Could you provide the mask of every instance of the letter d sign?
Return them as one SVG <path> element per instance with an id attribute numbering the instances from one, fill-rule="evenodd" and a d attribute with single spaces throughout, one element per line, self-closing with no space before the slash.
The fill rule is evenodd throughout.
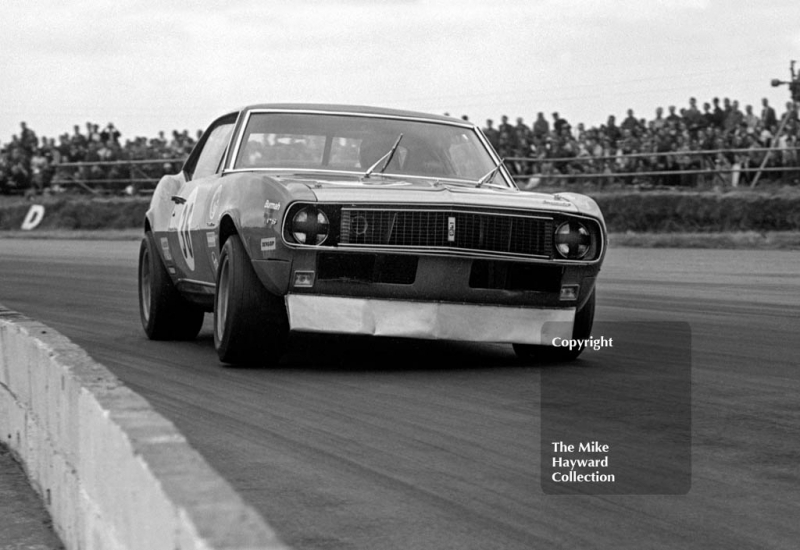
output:
<path id="1" fill-rule="evenodd" d="M 21 229 L 27 231 L 36 228 L 40 223 L 44 217 L 45 209 L 43 205 L 31 205 L 31 206 L 21 226 Z"/>

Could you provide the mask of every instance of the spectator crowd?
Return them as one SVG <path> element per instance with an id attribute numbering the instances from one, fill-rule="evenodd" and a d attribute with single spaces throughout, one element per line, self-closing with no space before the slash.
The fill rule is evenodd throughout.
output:
<path id="1" fill-rule="evenodd" d="M 627 174 L 621 181 L 636 182 L 636 173 L 659 172 L 654 179 L 656 183 L 668 185 L 695 185 L 699 175 L 683 173 L 687 171 L 708 170 L 708 176 L 734 185 L 751 177 L 762 164 L 769 169 L 800 166 L 797 148 L 800 143 L 800 127 L 796 103 L 787 102 L 785 112 L 778 115 L 767 99 L 763 99 L 758 113 L 748 104 L 742 112 L 738 101 L 724 98 L 722 105 L 717 97 L 699 109 L 696 98 L 691 97 L 688 107 L 679 109 L 669 105 L 667 114 L 658 106 L 652 119 L 638 118 L 631 108 L 620 124 L 612 114 L 604 125 L 587 128 L 582 122 L 574 126 L 556 112 L 549 121 L 541 111 L 529 127 L 520 117 L 513 126 L 505 115 L 496 128 L 493 120 L 487 120 L 484 133 L 514 174 L 523 188 L 529 188 L 549 179 L 572 180 L 588 174 L 607 175 L 596 179 L 599 183 L 615 179 L 614 174 Z M 786 172 L 786 178 L 796 180 L 800 172 Z M 764 164 L 769 148 L 778 149 L 771 153 Z"/>
<path id="2" fill-rule="evenodd" d="M 668 185 L 695 185 L 699 176 L 684 171 L 705 170 L 709 177 L 734 185 L 752 175 L 764 162 L 768 148 L 774 148 L 764 165 L 770 169 L 800 167 L 800 127 L 797 104 L 789 102 L 781 115 L 764 98 L 758 112 L 749 104 L 742 111 L 737 100 L 715 98 L 700 109 L 695 98 L 690 98 L 687 108 L 669 106 L 666 114 L 659 106 L 652 119 L 638 118 L 631 108 L 620 124 L 612 114 L 600 127 L 588 127 L 582 123 L 574 125 L 554 111 L 549 121 L 541 111 L 529 127 L 520 116 L 512 126 L 505 114 L 498 125 L 487 119 L 484 132 L 523 188 L 531 188 L 545 181 L 570 181 L 586 175 L 606 175 L 595 181 L 636 182 L 638 173 L 659 172 L 654 182 Z M 180 161 L 190 153 L 201 133 L 191 136 L 188 131 L 173 131 L 169 139 L 163 131 L 155 138 L 138 137 L 121 141 L 121 132 L 111 123 L 101 129 L 99 125 L 87 121 L 84 131 L 77 125 L 57 138 L 39 137 L 22 121 L 19 133 L 8 143 L 0 143 L 0 193 L 32 191 L 40 192 L 59 180 L 59 164 L 79 162 L 88 163 L 68 172 L 82 181 L 100 183 L 112 180 L 155 180 L 180 168 Z M 93 164 L 102 161 L 133 161 L 160 160 L 165 162 L 141 164 L 123 162 L 103 165 Z M 777 177 L 797 181 L 800 171 L 787 171 Z"/>
<path id="3" fill-rule="evenodd" d="M 627 109 L 627 115 L 619 124 L 614 116 L 609 116 L 606 123 L 597 127 L 586 127 L 582 122 L 574 126 L 555 111 L 549 121 L 541 111 L 529 127 L 520 117 L 513 126 L 505 115 L 496 128 L 493 120 L 487 120 L 483 131 L 514 174 L 523 188 L 530 188 L 547 179 L 573 180 L 587 174 L 606 174 L 609 178 L 596 178 L 600 182 L 616 179 L 614 174 L 628 174 L 621 180 L 629 183 L 637 181 L 636 173 L 662 172 L 653 179 L 657 183 L 668 185 L 695 185 L 699 175 L 682 173 L 686 171 L 708 170 L 708 176 L 734 185 L 751 177 L 767 157 L 767 148 L 777 148 L 768 157 L 765 168 L 799 167 L 797 149 L 800 139 L 797 104 L 787 101 L 785 112 L 779 115 L 765 97 L 758 113 L 748 104 L 742 111 L 737 100 L 715 98 L 699 108 L 695 97 L 691 97 L 687 108 L 668 107 L 668 113 L 658 106 L 652 119 L 638 118 L 632 109 Z M 794 180 L 800 177 L 800 172 L 786 172 L 786 178 Z"/>
<path id="4" fill-rule="evenodd" d="M 69 174 L 86 181 L 99 183 L 104 180 L 157 179 L 167 173 L 175 173 L 180 167 L 180 162 L 187 157 L 200 135 L 199 131 L 193 138 L 186 129 L 182 132 L 174 131 L 168 139 L 163 131 L 155 138 L 138 137 L 121 142 L 121 132 L 111 123 L 101 129 L 99 125 L 87 121 L 83 133 L 79 125 L 74 125 L 72 133 L 63 134 L 57 138 L 39 137 L 22 121 L 19 134 L 12 136 L 10 143 L 0 144 L 0 193 L 35 191 L 41 191 L 51 186 L 58 173 L 60 164 L 65 163 L 81 162 L 90 164 L 69 170 Z M 122 162 L 110 165 L 91 164 L 104 161 L 135 161 L 140 160 L 163 160 L 163 163 L 134 164 Z"/>

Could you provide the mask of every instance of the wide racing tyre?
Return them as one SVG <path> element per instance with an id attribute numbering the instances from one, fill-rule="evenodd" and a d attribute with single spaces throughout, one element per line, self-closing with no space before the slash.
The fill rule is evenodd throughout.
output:
<path id="1" fill-rule="evenodd" d="M 214 344 L 221 362 L 236 365 L 266 366 L 278 363 L 287 346 L 289 327 L 284 298 L 271 294 L 263 285 L 257 276 L 240 238 L 233 234 L 226 241 L 222 249 L 219 261 L 214 309 Z"/>
<path id="2" fill-rule="evenodd" d="M 204 318 L 204 312 L 200 307 L 185 300 L 180 294 L 171 279 L 158 253 L 155 238 L 151 232 L 147 232 L 140 246 L 138 280 L 140 318 L 145 332 L 151 340 L 190 340 L 195 338 L 201 329 Z"/>
<path id="3" fill-rule="evenodd" d="M 518 358 L 525 360 L 532 360 L 555 363 L 572 361 L 580 355 L 584 348 L 579 349 L 575 346 L 571 349 L 567 348 L 543 345 L 513 344 L 513 348 Z M 576 312 L 572 335 L 572 339 L 585 339 L 590 337 L 595 313 L 595 289 L 582 308 Z"/>

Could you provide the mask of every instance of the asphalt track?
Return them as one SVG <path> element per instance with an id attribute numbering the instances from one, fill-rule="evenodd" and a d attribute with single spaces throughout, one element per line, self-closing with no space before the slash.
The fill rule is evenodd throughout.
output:
<path id="1" fill-rule="evenodd" d="M 212 465 L 268 520 L 286 542 L 299 549 L 320 549 L 743 548 L 798 548 L 800 537 L 800 259 L 798 252 L 611 249 L 599 283 L 596 333 L 618 321 L 638 321 L 622 339 L 632 342 L 624 353 L 609 349 L 588 352 L 574 365 L 559 367 L 516 364 L 509 346 L 369 340 L 361 338 L 295 337 L 279 369 L 227 369 L 216 361 L 208 320 L 197 342 L 161 343 L 147 341 L 139 325 L 136 294 L 137 242 L 0 240 L 0 303 L 46 323 L 73 339 L 172 420 Z M 686 321 L 692 332 L 692 417 L 691 490 L 683 495 L 547 496 L 540 485 L 540 381 L 551 372 L 564 377 L 612 372 L 630 356 L 657 358 L 670 352 L 649 321 Z M 582 418 L 566 415 L 560 428 L 567 431 Z"/>

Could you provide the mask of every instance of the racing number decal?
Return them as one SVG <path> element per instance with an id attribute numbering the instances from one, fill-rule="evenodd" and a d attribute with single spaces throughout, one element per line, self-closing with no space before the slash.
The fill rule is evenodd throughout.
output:
<path id="1" fill-rule="evenodd" d="M 182 209 L 178 223 L 178 239 L 181 253 L 190 271 L 195 271 L 195 258 L 190 231 L 192 219 L 198 193 L 198 189 L 194 189 L 187 199 L 186 203 Z"/>

